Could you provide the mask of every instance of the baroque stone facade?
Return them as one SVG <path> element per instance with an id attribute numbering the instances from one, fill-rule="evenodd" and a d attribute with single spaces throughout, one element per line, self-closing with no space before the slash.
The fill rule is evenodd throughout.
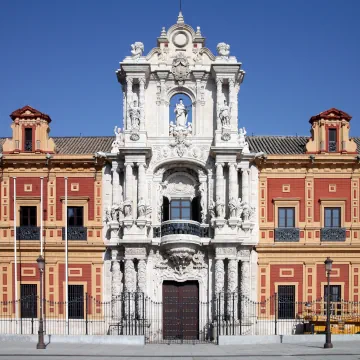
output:
<path id="1" fill-rule="evenodd" d="M 198 281 L 200 301 L 209 301 L 220 291 L 238 291 L 238 279 L 249 297 L 256 298 L 256 253 L 253 249 L 258 240 L 258 173 L 254 163 L 256 154 L 250 153 L 244 128 L 238 129 L 238 93 L 245 74 L 236 58 L 230 54 L 230 45 L 218 43 L 216 56 L 206 47 L 200 29 L 195 30 L 184 22 L 181 12 L 177 22 L 167 30 L 163 28 L 156 47 L 145 56 L 143 43 L 135 42 L 131 47 L 131 54 L 121 62 L 117 75 L 123 91 L 123 131 L 116 127 L 111 152 L 101 154 L 106 161 L 103 173 L 104 242 L 109 250 L 124 255 L 111 260 L 113 266 L 104 265 L 106 282 L 123 282 L 104 288 L 112 291 L 104 296 L 109 300 L 119 295 L 119 290 L 132 292 L 141 291 L 155 301 L 162 301 L 162 285 L 164 281 Z M 176 97 L 180 94 L 187 98 L 188 103 Z"/>

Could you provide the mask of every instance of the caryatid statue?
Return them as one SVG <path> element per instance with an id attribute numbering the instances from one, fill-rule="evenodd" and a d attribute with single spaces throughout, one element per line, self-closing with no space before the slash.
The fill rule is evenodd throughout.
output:
<path id="1" fill-rule="evenodd" d="M 182 127 L 186 127 L 188 112 L 184 104 L 182 99 L 179 99 L 179 103 L 177 104 L 176 104 L 174 112 L 175 112 L 176 116 L 176 126 Z"/>

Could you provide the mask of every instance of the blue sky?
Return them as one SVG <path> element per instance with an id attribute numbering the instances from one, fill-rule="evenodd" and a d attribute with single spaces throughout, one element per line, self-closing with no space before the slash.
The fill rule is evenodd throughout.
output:
<path id="1" fill-rule="evenodd" d="M 52 116 L 51 136 L 111 135 L 115 124 L 120 124 L 122 99 L 121 88 L 114 73 L 121 60 L 130 53 L 130 44 L 136 41 L 144 42 L 146 53 L 153 48 L 163 25 L 167 28 L 176 22 L 179 6 L 178 0 L 127 1 L 119 0 L 0 0 L 0 137 L 11 135 L 9 114 L 14 110 L 28 104 Z M 194 27 L 201 26 L 202 33 L 207 39 L 206 45 L 215 53 L 217 43 L 223 41 L 231 45 L 231 51 L 243 64 L 246 75 L 239 94 L 239 124 L 247 128 L 248 134 L 309 135 L 309 117 L 331 107 L 336 107 L 353 115 L 351 135 L 360 137 L 360 23 L 358 19 L 360 11 L 360 0 L 183 0 L 184 21 Z"/>

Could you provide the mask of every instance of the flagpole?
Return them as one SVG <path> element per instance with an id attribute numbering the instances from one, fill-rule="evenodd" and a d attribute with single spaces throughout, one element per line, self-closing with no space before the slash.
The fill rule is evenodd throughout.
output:
<path id="1" fill-rule="evenodd" d="M 18 295 L 18 286 L 17 282 L 18 278 L 17 273 L 18 275 L 17 266 L 17 227 L 17 223 L 16 196 L 16 177 L 13 177 L 14 183 L 14 198 L 13 200 L 14 212 L 14 260 L 15 265 L 14 266 L 14 275 L 15 279 L 14 283 L 15 289 L 14 293 L 15 295 L 15 305 L 16 303 L 15 310 L 15 314 L 17 320 L 19 316 L 18 311 L 19 311 L 17 301 L 19 300 Z"/>
<path id="2" fill-rule="evenodd" d="M 43 255 L 43 177 L 41 177 L 41 196 L 40 213 L 40 254 Z"/>
<path id="3" fill-rule="evenodd" d="M 69 178 L 65 177 L 65 227 L 65 293 L 66 313 L 66 323 L 68 328 L 68 325 L 69 315 L 68 310 L 68 223 L 67 209 L 68 197 L 68 188 L 67 190 L 68 184 L 68 179 Z"/>

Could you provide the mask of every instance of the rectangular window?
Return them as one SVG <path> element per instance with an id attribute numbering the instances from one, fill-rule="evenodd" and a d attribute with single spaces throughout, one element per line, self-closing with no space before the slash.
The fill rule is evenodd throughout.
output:
<path id="1" fill-rule="evenodd" d="M 70 319 L 83 319 L 84 317 L 84 294 L 83 285 L 68 285 L 68 296 L 69 302 L 68 306 L 69 316 Z"/>
<path id="2" fill-rule="evenodd" d="M 68 221 L 68 226 L 71 227 L 83 227 L 84 222 L 83 215 L 83 207 L 79 206 L 74 206 L 72 207 L 68 207 L 67 211 Z"/>
<path id="3" fill-rule="evenodd" d="M 341 217 L 340 219 L 341 213 L 341 208 L 336 207 L 332 208 L 325 208 L 324 213 L 325 211 L 325 227 L 330 228 L 337 228 L 341 227 Z"/>
<path id="4" fill-rule="evenodd" d="M 190 220 L 191 218 L 191 213 L 190 208 L 191 210 L 191 204 L 189 200 L 172 200 L 170 204 L 170 220 Z"/>
<path id="5" fill-rule="evenodd" d="M 330 285 L 330 301 L 331 315 L 341 315 L 341 285 Z M 325 314 L 326 312 L 327 303 L 328 291 L 328 287 L 326 284 L 324 287 L 324 299 L 325 305 L 324 303 Z"/>
<path id="6" fill-rule="evenodd" d="M 35 284 L 21 284 L 20 287 L 21 309 L 21 318 L 37 318 L 37 285 Z"/>
<path id="7" fill-rule="evenodd" d="M 287 208 L 281 207 L 282 208 L 278 208 L 278 227 L 281 228 L 294 228 L 295 226 L 295 208 L 290 208 L 292 207 Z"/>
<path id="8" fill-rule="evenodd" d="M 295 285 L 279 285 L 278 288 L 278 319 L 294 319 L 295 317 Z"/>
<path id="9" fill-rule="evenodd" d="M 24 151 L 33 151 L 32 137 L 32 133 L 33 129 L 31 128 L 25 128 L 25 136 Z"/>
<path id="10" fill-rule="evenodd" d="M 37 226 L 37 207 L 35 206 L 21 206 L 20 209 L 20 225 L 21 227 L 26 226 Z"/>
<path id="11" fill-rule="evenodd" d="M 328 136 L 329 142 L 328 146 L 329 152 L 336 152 L 337 150 L 337 129 L 329 129 L 328 132 Z"/>

